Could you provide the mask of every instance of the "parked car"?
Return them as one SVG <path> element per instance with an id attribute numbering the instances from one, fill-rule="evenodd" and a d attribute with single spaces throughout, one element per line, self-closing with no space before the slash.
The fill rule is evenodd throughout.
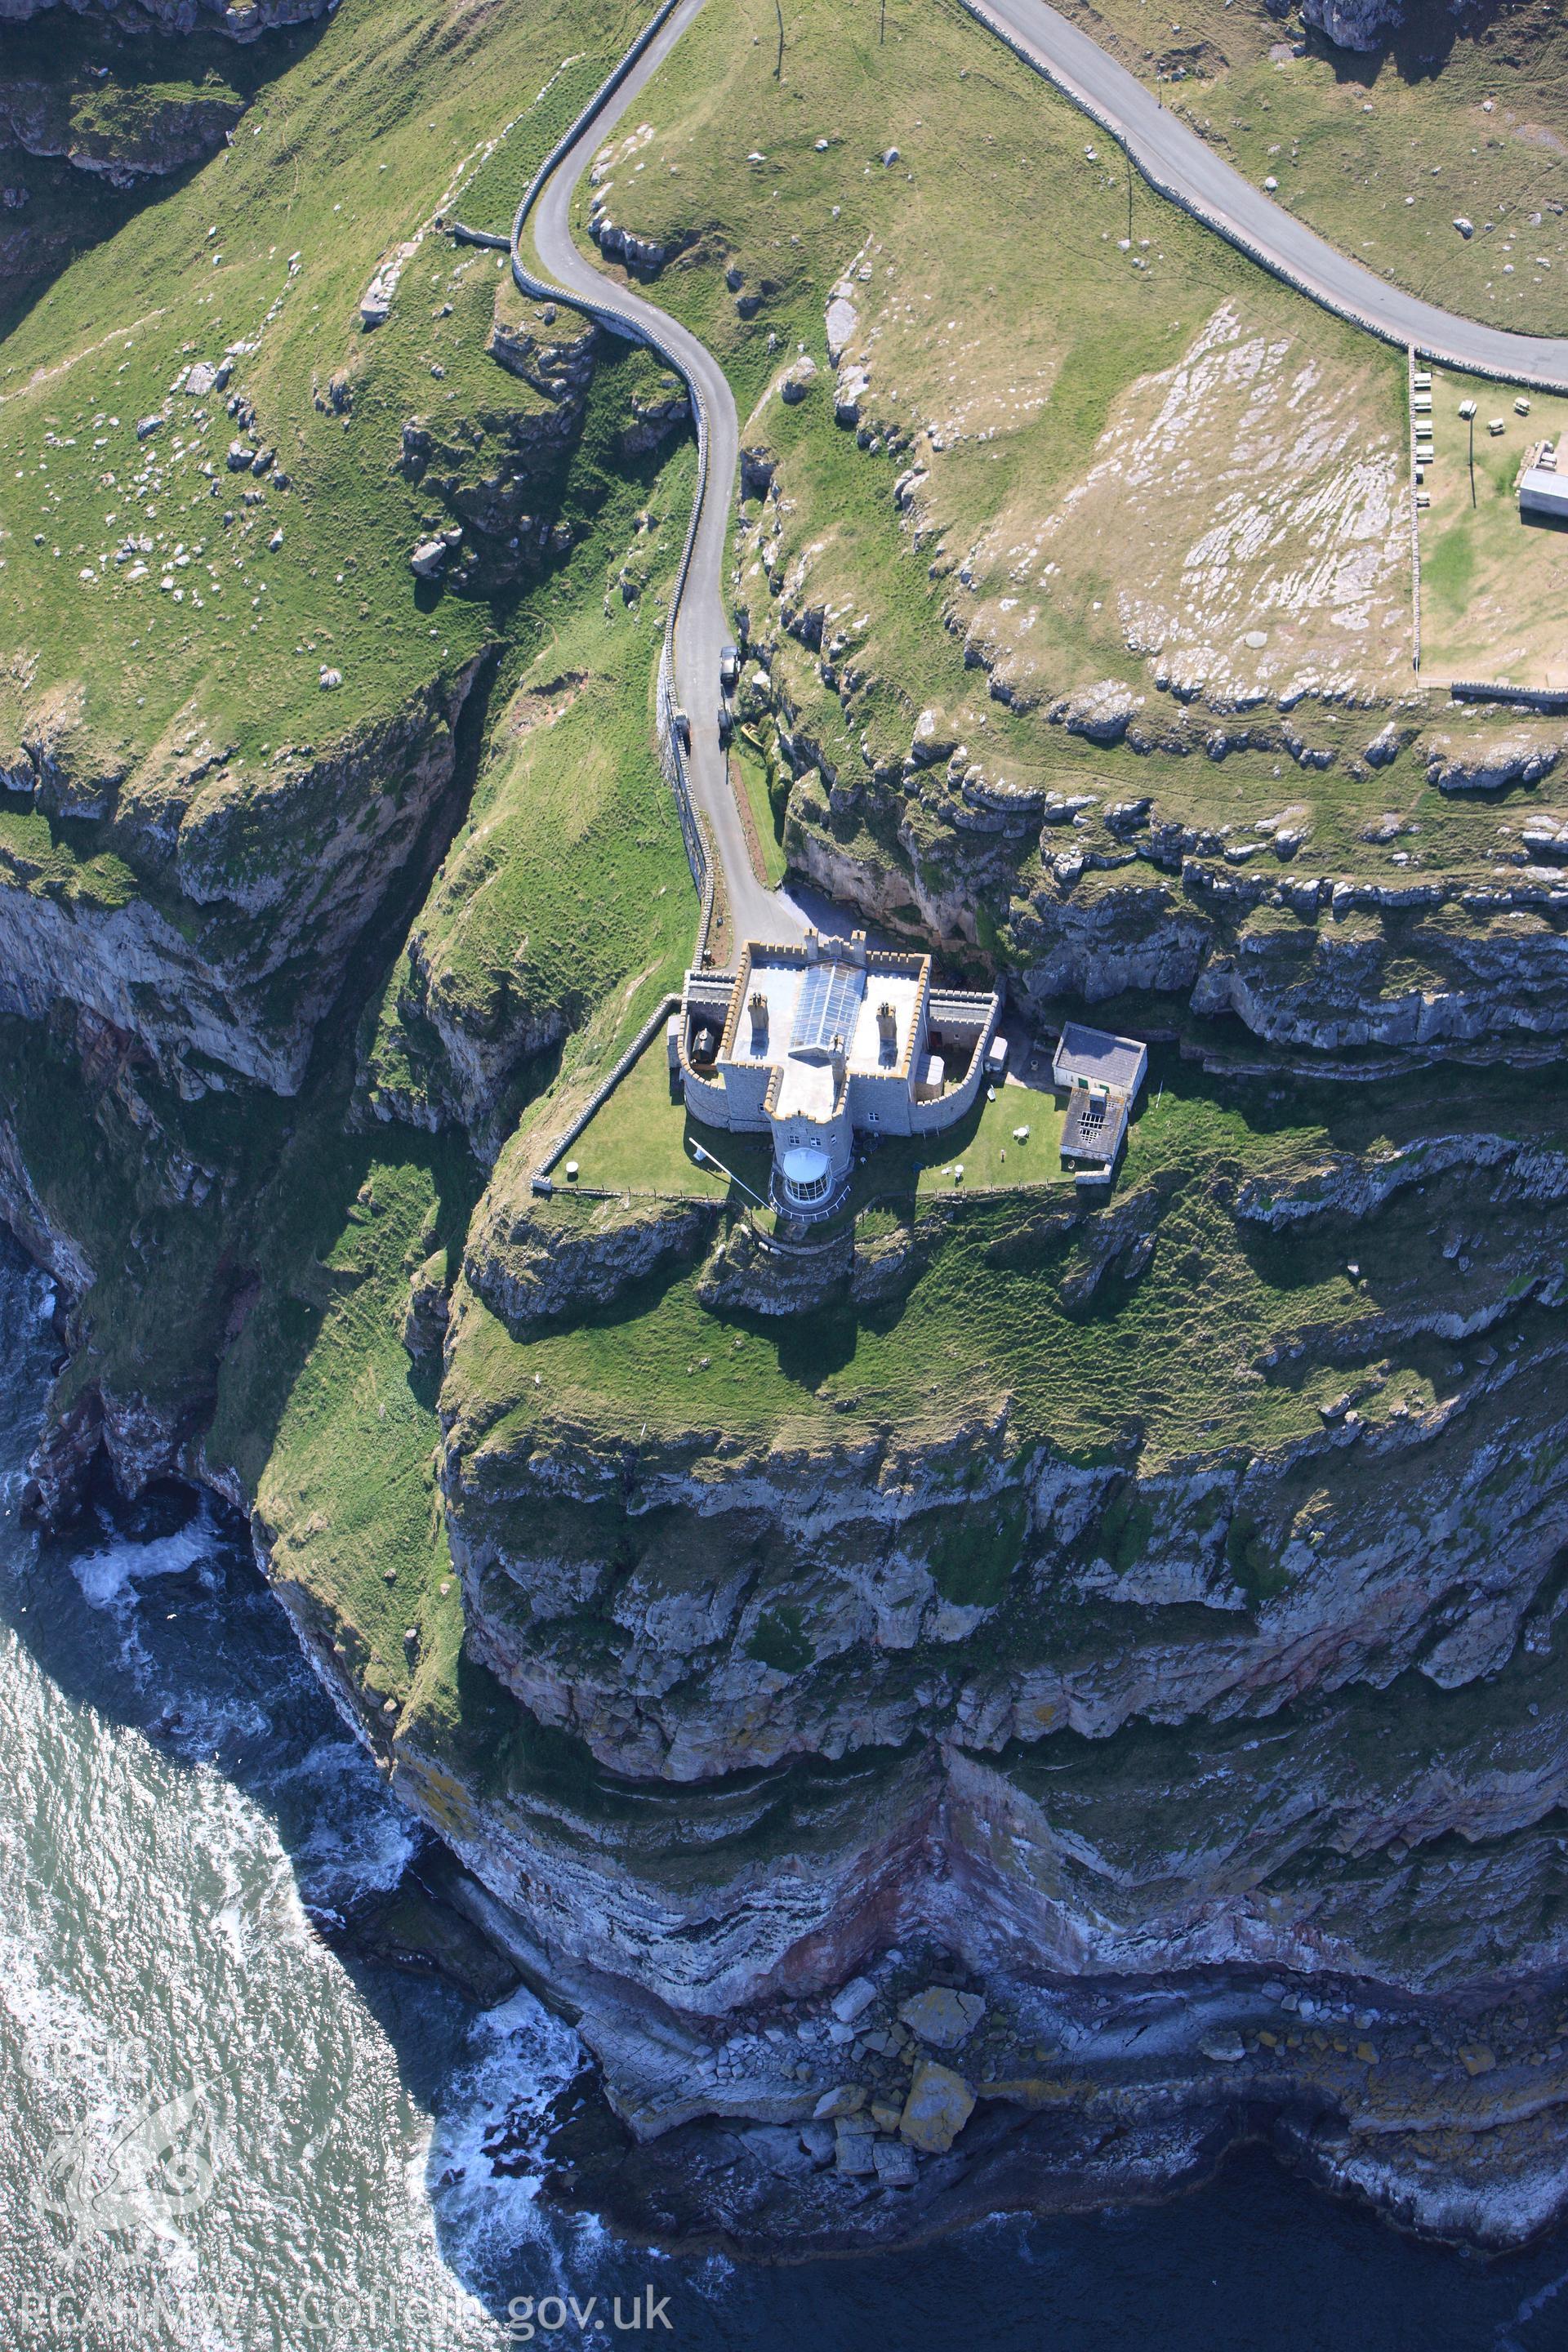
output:
<path id="1" fill-rule="evenodd" d="M 727 704 L 721 702 L 717 712 L 719 740 L 721 747 L 727 745 L 730 741 L 732 730 L 732 719 L 731 711 Z"/>
<path id="2" fill-rule="evenodd" d="M 741 656 L 738 647 L 732 644 L 726 644 L 721 647 L 720 658 L 720 673 L 721 685 L 726 693 L 733 691 L 739 678 L 741 667 Z"/>
<path id="3" fill-rule="evenodd" d="M 672 722 L 676 739 L 683 750 L 689 751 L 691 747 L 691 733 L 689 717 L 683 708 L 676 707 L 672 712 Z"/>

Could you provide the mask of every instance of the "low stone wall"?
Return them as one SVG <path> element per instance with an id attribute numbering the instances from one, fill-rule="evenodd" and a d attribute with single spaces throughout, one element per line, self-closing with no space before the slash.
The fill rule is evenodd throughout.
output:
<path id="1" fill-rule="evenodd" d="M 582 1109 L 537 1165 L 531 1179 L 532 1191 L 548 1195 L 554 1190 L 549 1173 L 626 1076 L 674 1011 L 679 1009 L 680 998 L 670 993 L 664 998 Z M 604 1197 L 621 1197 L 616 1192 Z"/>

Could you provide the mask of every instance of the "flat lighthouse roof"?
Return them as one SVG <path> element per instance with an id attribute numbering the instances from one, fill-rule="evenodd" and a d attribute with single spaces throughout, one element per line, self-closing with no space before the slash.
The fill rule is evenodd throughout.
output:
<path id="1" fill-rule="evenodd" d="M 850 959 L 825 953 L 813 962 L 771 956 L 767 949 L 753 947 L 743 971 L 743 997 L 729 1046 L 729 1057 L 736 1063 L 777 1066 L 798 1055 L 826 1054 L 836 1038 L 841 1040 L 847 1069 L 869 1074 L 884 1072 L 878 1013 L 882 1003 L 893 1011 L 898 1055 L 904 1056 L 921 1002 L 923 965 L 911 956 L 910 971 L 868 971 Z M 760 995 L 766 1007 L 766 1027 L 758 1033 L 751 1017 L 751 1000 Z"/>

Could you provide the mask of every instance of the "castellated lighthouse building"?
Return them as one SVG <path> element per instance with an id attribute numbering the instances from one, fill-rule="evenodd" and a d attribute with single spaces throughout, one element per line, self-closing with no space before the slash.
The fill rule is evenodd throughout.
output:
<path id="1" fill-rule="evenodd" d="M 987 1077 L 1002 1075 L 1006 1046 L 994 1034 L 1001 1005 L 997 994 L 935 988 L 929 955 L 868 948 L 863 932 L 842 940 L 809 932 L 800 944 L 747 944 L 736 972 L 689 971 L 679 1013 L 668 1024 L 669 1058 L 692 1118 L 717 1129 L 773 1136 L 774 1204 L 791 1215 L 811 1219 L 836 1208 L 853 1164 L 856 1139 L 937 1133 L 968 1111 Z"/>

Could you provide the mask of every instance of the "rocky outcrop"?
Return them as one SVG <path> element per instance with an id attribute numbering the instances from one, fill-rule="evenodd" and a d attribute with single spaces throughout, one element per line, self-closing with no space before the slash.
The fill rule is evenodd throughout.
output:
<path id="1" fill-rule="evenodd" d="M 695 1293 L 709 1311 L 738 1309 L 770 1317 L 803 1314 L 818 1309 L 844 1292 L 851 1270 L 853 1245 L 851 1234 L 816 1244 L 794 1244 L 765 1241 L 746 1217 L 734 1220 L 699 1274 Z"/>
<path id="2" fill-rule="evenodd" d="M 670 248 L 656 239 L 645 237 L 614 222 L 606 212 L 595 211 L 590 220 L 588 231 L 606 258 L 621 262 L 630 271 L 645 277 L 656 276 L 670 257 Z"/>
<path id="3" fill-rule="evenodd" d="M 300 1085 L 316 1024 L 335 995 L 355 939 L 416 852 L 455 774 L 454 729 L 481 666 L 480 658 L 420 689 L 401 710 L 322 748 L 283 746 L 255 773 L 194 727 L 181 745 L 127 770 L 122 759 L 107 762 L 63 696 L 22 730 L 23 755 L 37 807 L 55 816 L 101 821 L 107 842 L 134 858 L 143 887 L 128 889 L 125 866 L 61 871 L 59 860 L 14 847 L 0 855 L 0 1009 L 38 1019 L 55 1003 L 73 1003 L 140 1040 L 163 1065 L 199 1087 L 205 1066 L 231 1071 L 284 1094 Z"/>
<path id="4" fill-rule="evenodd" d="M 1320 30 L 1338 47 L 1364 53 L 1377 48 L 1404 20 L 1404 0 L 1303 0 L 1302 14 L 1304 23 Z"/>
<path id="5" fill-rule="evenodd" d="M 1441 735 L 1431 739 L 1426 747 L 1427 782 L 1447 793 L 1499 792 L 1512 784 L 1534 784 L 1551 773 L 1559 762 L 1560 746 L 1555 739 L 1516 734 L 1467 744 Z"/>
<path id="6" fill-rule="evenodd" d="M 1111 744 L 1121 740 L 1140 707 L 1140 699 L 1125 681 L 1108 679 L 1063 698 L 1051 707 L 1050 720 L 1064 725 L 1069 733 L 1079 734 L 1100 744 Z"/>
<path id="7" fill-rule="evenodd" d="M 58 82 L 0 79 L 0 148 L 13 145 L 37 158 L 60 158 L 75 169 L 103 177 L 117 187 L 132 186 L 138 179 L 177 172 L 216 152 L 243 110 L 243 101 L 232 91 L 181 96 L 144 93 L 134 87 L 72 89 Z"/>
<path id="8" fill-rule="evenodd" d="M 578 1202 L 567 1197 L 516 1207 L 503 1185 L 488 1200 L 464 1256 L 464 1275 L 474 1292 L 515 1332 L 565 1312 L 608 1304 L 652 1270 L 694 1258 L 719 1213 L 718 1202 Z"/>
<path id="9" fill-rule="evenodd" d="M 1568 1033 L 1568 936 L 1552 920 L 1512 913 L 1468 920 L 1417 902 L 1393 920 L 1311 923 L 1247 921 L 1225 948 L 1215 946 L 1191 990 L 1192 1009 L 1207 1018 L 1228 1011 L 1270 1045 L 1338 1054 L 1373 1047 L 1423 1053 L 1465 1045 L 1548 1052 Z"/>

